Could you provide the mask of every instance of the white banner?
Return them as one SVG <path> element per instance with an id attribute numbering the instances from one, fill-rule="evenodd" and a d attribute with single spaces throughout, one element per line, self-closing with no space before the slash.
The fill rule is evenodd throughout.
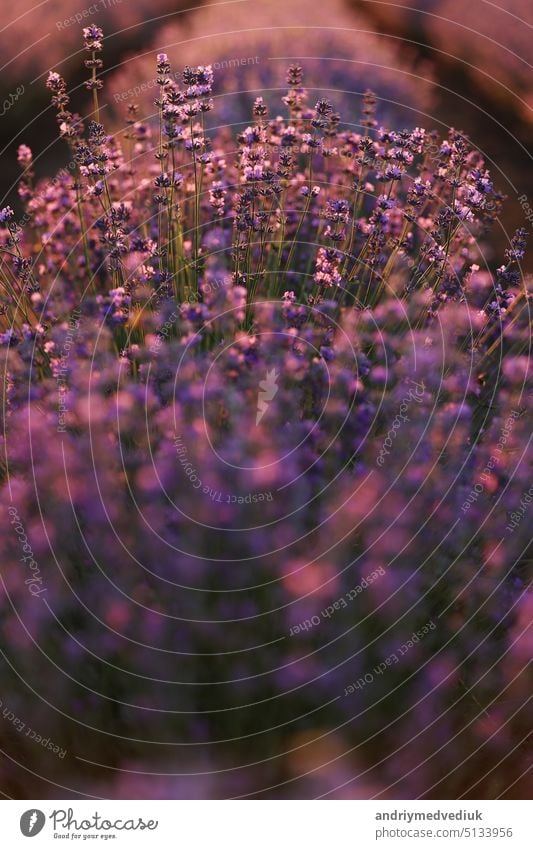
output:
<path id="1" fill-rule="evenodd" d="M 437 801 L 433 802 L 389 801 L 123 801 L 46 801 L 3 801 L 0 808 L 2 845 L 9 849 L 16 847 L 46 847 L 77 844 L 87 846 L 142 847 L 202 849 L 323 849 L 336 846 L 340 849 L 367 849 L 371 846 L 419 849 L 493 847 L 529 849 L 533 846 L 527 801 L 491 802 Z"/>

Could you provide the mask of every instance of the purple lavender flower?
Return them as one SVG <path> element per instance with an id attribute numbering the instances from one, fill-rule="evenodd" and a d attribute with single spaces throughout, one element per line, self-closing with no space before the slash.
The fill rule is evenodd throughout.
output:
<path id="1" fill-rule="evenodd" d="M 242 793 L 260 793 L 294 773 L 300 794 L 356 795 L 352 780 L 361 770 L 374 775 L 367 795 L 385 794 L 400 782 L 406 798 L 512 796 L 530 765 L 525 747 L 526 627 L 531 608 L 526 511 L 533 505 L 527 452 L 532 429 L 524 409 L 531 394 L 529 289 L 520 272 L 527 234 L 517 230 L 500 265 L 486 267 L 484 249 L 499 197 L 480 154 L 455 130 L 444 140 L 432 133 L 379 126 L 379 100 L 367 93 L 358 126 L 343 127 L 329 98 L 308 98 L 305 67 L 291 66 L 281 110 L 251 96 L 247 120 L 234 131 L 208 131 L 202 117 L 212 110 L 213 68 L 191 63 L 177 79 L 166 54 L 157 53 L 157 115 L 142 120 L 130 109 L 124 147 L 98 118 L 98 85 L 92 85 L 94 109 L 86 123 L 70 112 L 65 80 L 53 71 L 47 80 L 73 167 L 34 185 L 29 148 L 19 150 L 25 223 L 17 225 L 11 206 L 0 211 L 0 360 L 4 374 L 5 425 L 0 510 L 4 594 L 0 604 L 5 642 L 18 667 L 2 671 L 16 713 L 90 768 L 81 791 L 100 796 L 99 775 L 138 764 L 141 774 L 175 766 L 176 746 L 185 747 L 194 773 L 217 772 L 220 762 L 247 776 Z M 17 758 L 45 781 L 66 781 L 71 767 L 20 738 L 8 742 L 4 792 L 17 795 Z M 294 752 L 334 735 L 333 749 L 320 749 L 312 786 Z M 90 26 L 84 33 L 93 83 L 99 83 L 101 30 Z M 278 773 L 250 767 L 251 742 L 254 762 L 281 763 Z M 327 766 L 349 749 L 344 775 Z"/>

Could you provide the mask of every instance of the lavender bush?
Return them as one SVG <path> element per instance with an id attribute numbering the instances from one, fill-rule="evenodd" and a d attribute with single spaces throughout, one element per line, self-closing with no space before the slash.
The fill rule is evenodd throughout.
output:
<path id="1" fill-rule="evenodd" d="M 527 708 L 530 695 L 531 614 L 529 508 L 529 289 L 520 272 L 526 233 L 516 233 L 499 268 L 489 268 L 490 228 L 503 202 L 481 158 L 461 133 L 380 127 L 373 95 L 366 94 L 359 132 L 343 128 L 334 106 L 324 97 L 310 103 L 300 65 L 289 67 L 281 117 L 259 95 L 251 103 L 251 123 L 237 132 L 204 129 L 213 107 L 211 66 L 186 67 L 178 84 L 165 52 L 157 55 L 157 119 L 143 122 L 132 105 L 125 132 L 109 136 L 100 120 L 102 31 L 94 25 L 84 30 L 93 115 L 85 121 L 71 112 L 66 82 L 54 71 L 47 80 L 71 162 L 54 180 L 33 185 L 31 149 L 20 147 L 22 223 L 8 206 L 1 210 L 2 367 L 5 378 L 1 506 L 3 670 L 1 787 L 11 795 L 211 796 L 496 798 L 526 796 L 531 750 Z M 46 747 L 18 728 L 16 720 L 38 732 Z"/>

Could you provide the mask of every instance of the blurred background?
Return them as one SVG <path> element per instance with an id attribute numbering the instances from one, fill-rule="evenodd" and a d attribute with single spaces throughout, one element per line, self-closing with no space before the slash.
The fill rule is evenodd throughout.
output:
<path id="1" fill-rule="evenodd" d="M 344 124 L 358 124 L 361 94 L 370 87 L 379 97 L 378 119 L 396 128 L 419 124 L 445 132 L 450 125 L 467 133 L 489 162 L 498 188 L 510 197 L 495 236 L 494 263 L 499 261 L 510 231 L 525 224 L 519 196 L 533 196 L 530 150 L 533 130 L 533 81 L 528 57 L 533 25 L 533 8 L 529 0 L 506 0 L 505 6 L 486 0 L 408 0 L 332 0 L 326 7 L 304 0 L 283 3 L 279 0 L 232 0 L 222 3 L 192 3 L 182 0 L 28 0 L 13 5 L 2 0 L 0 138 L 2 161 L 0 192 L 6 201 L 16 205 L 16 147 L 22 142 L 30 143 L 37 159 L 37 175 L 52 174 L 67 160 L 64 145 L 56 141 L 56 127 L 45 84 L 47 70 L 56 69 L 66 77 L 75 108 L 85 115 L 90 107 L 85 89 L 81 29 L 92 22 L 105 29 L 105 86 L 106 120 L 119 130 L 130 101 L 138 102 L 144 114 L 153 111 L 155 54 L 166 49 L 177 71 L 186 64 L 213 63 L 216 71 L 217 119 L 230 124 L 249 122 L 250 92 L 270 94 L 278 100 L 285 85 L 285 68 L 292 59 L 301 61 L 310 93 L 326 91 L 340 112 Z"/>

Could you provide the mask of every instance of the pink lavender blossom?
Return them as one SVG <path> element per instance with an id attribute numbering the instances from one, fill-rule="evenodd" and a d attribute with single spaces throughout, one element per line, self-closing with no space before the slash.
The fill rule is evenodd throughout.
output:
<path id="1" fill-rule="evenodd" d="M 357 121 L 343 126 L 329 92 L 310 99 L 304 62 L 290 66 L 283 103 L 274 110 L 250 95 L 248 119 L 235 128 L 208 129 L 204 117 L 216 111 L 216 79 L 208 63 L 174 71 L 168 52 L 157 51 L 155 115 L 142 118 L 133 103 L 120 139 L 99 120 L 101 85 L 92 84 L 93 114 L 85 120 L 71 112 L 66 82 L 52 71 L 47 83 L 72 166 L 50 180 L 33 182 L 31 149 L 19 149 L 25 217 L 21 224 L 9 206 L 0 211 L 1 280 L 0 351 L 5 419 L 0 500 L 2 577 L 3 681 L 16 713 L 70 753 L 63 762 L 0 729 L 9 756 L 0 773 L 5 794 L 52 796 L 60 783 L 74 795 L 238 795 L 300 797 L 510 798 L 527 796 L 528 617 L 531 613 L 528 522 L 512 520 L 531 486 L 529 400 L 533 391 L 529 356 L 531 283 L 520 274 L 527 234 L 519 229 L 494 269 L 484 260 L 492 225 L 503 203 L 480 154 L 457 130 L 446 134 L 382 126 L 378 99 L 367 92 Z M 88 28 L 90 81 L 103 84 L 100 29 Z M 147 775 L 168 771 L 212 777 L 152 784 Z"/>

